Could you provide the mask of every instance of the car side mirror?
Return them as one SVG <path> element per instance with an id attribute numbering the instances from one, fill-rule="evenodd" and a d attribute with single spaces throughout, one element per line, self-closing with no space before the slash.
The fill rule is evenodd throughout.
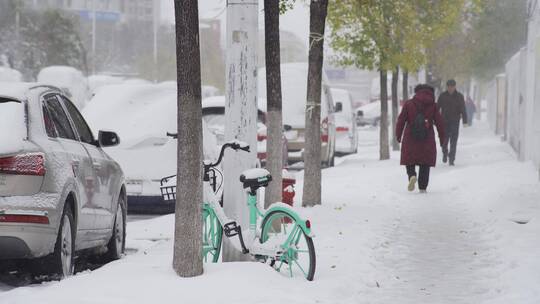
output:
<path id="1" fill-rule="evenodd" d="M 292 126 L 285 124 L 284 123 L 283 128 L 285 131 L 291 131 L 292 130 Z"/>
<path id="2" fill-rule="evenodd" d="M 336 102 L 335 107 L 335 109 L 334 107 L 336 113 L 338 112 L 342 112 L 343 110 L 343 106 L 341 102 Z"/>
<path id="3" fill-rule="evenodd" d="M 357 112 L 357 116 L 362 117 L 364 116 L 364 114 L 362 110 L 358 110 Z"/>
<path id="4" fill-rule="evenodd" d="M 109 147 L 116 146 L 120 143 L 120 139 L 118 135 L 114 132 L 108 131 L 104 131 L 100 130 L 98 136 L 98 142 L 100 147 Z"/>

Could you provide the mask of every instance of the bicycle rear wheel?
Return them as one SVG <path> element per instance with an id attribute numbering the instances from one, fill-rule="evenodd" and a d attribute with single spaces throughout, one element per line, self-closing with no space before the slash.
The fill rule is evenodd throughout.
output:
<path id="1" fill-rule="evenodd" d="M 206 204 L 203 208 L 203 258 L 204 262 L 210 262 L 215 263 L 219 261 L 221 249 L 223 230 L 221 225 L 213 209 Z"/>
<path id="2" fill-rule="evenodd" d="M 285 211 L 273 211 L 264 218 L 262 223 L 261 238 L 261 243 L 269 242 L 280 246 L 283 250 L 283 255 L 276 257 L 270 257 L 272 261 L 271 266 L 277 271 L 285 274 L 291 277 L 302 276 L 309 281 L 313 281 L 316 265 L 316 260 L 315 251 L 312 238 L 305 234 L 292 215 Z"/>

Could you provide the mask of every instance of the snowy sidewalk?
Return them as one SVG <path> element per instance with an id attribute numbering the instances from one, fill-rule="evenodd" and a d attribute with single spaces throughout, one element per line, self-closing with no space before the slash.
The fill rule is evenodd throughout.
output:
<path id="1" fill-rule="evenodd" d="M 343 157 L 336 167 L 325 170 L 323 176 L 323 206 L 301 211 L 311 218 L 316 233 L 317 271 L 314 282 L 285 278 L 264 265 L 256 263 L 233 263 L 205 265 L 205 275 L 194 279 L 177 278 L 171 269 L 172 253 L 173 217 L 169 216 L 128 223 L 128 245 L 131 253 L 123 259 L 91 272 L 82 273 L 63 281 L 13 289 L 0 294 L 0 304 L 25 303 L 247 303 L 452 303 L 504 303 L 535 304 L 540 302 L 540 183 L 532 164 L 516 162 L 512 150 L 489 132 L 485 125 L 480 124 L 462 131 L 455 168 L 440 164 L 433 171 L 428 195 L 407 192 L 405 170 L 399 166 L 399 154 L 393 154 L 390 161 L 378 162 L 377 129 L 361 130 L 360 154 Z"/>

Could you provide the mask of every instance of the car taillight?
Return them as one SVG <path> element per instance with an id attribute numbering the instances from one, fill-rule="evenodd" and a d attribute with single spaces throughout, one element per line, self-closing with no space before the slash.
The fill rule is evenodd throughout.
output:
<path id="1" fill-rule="evenodd" d="M 49 220 L 47 216 L 35 215 L 1 215 L 0 213 L 0 222 L 5 223 L 21 223 L 42 224 L 49 224 Z"/>
<path id="2" fill-rule="evenodd" d="M 329 136 L 328 133 L 328 117 L 327 117 L 325 118 L 324 118 L 321 124 L 321 141 L 327 143 L 328 141 Z"/>
<path id="3" fill-rule="evenodd" d="M 349 130 L 349 128 L 347 127 L 337 127 L 336 130 L 338 132 L 348 132 Z"/>
<path id="4" fill-rule="evenodd" d="M 33 154 L 23 154 L 10 157 L 0 158 L 0 173 L 8 174 L 21 175 L 26 175 L 45 176 L 44 155 L 40 153 L 35 153 Z"/>
<path id="5" fill-rule="evenodd" d="M 309 230 L 311 228 L 311 224 L 310 220 L 306 220 L 305 223 L 306 226 Z"/>
<path id="6" fill-rule="evenodd" d="M 257 140 L 259 141 L 263 141 L 267 139 L 267 135 L 265 134 L 258 134 L 257 136 Z"/>

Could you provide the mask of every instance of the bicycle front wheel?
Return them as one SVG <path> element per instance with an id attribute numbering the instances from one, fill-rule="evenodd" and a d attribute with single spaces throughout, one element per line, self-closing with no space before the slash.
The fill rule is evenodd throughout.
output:
<path id="1" fill-rule="evenodd" d="M 264 218 L 262 223 L 261 238 L 261 243 L 272 242 L 269 244 L 274 244 L 278 245 L 283 249 L 283 253 L 279 256 L 275 257 L 271 257 L 271 266 L 277 271 L 285 274 L 291 277 L 302 276 L 309 281 L 313 281 L 316 265 L 316 260 L 315 251 L 312 238 L 306 235 L 294 218 L 289 212 L 280 210 L 271 212 Z"/>
<path id="2" fill-rule="evenodd" d="M 219 261 L 220 252 L 221 250 L 223 230 L 221 225 L 213 209 L 206 205 L 205 205 L 203 209 L 203 258 L 204 262 L 210 262 L 215 263 Z"/>

